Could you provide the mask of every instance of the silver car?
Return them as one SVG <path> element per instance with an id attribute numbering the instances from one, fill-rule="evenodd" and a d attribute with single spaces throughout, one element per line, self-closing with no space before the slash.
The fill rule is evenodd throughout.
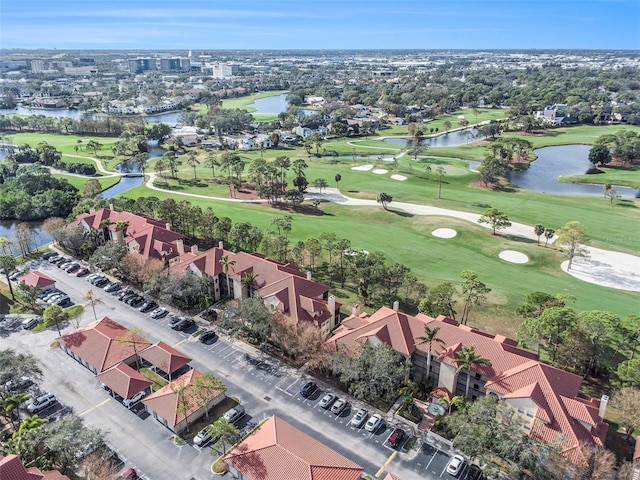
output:
<path id="1" fill-rule="evenodd" d="M 228 423 L 234 423 L 238 420 L 244 415 L 245 411 L 244 406 L 238 404 L 234 407 L 228 410 L 223 416 L 224 420 Z"/>
<path id="2" fill-rule="evenodd" d="M 360 428 L 366 420 L 368 413 L 366 409 L 359 409 L 351 420 L 350 422 L 351 426 L 355 427 L 356 428 Z"/>
<path id="3" fill-rule="evenodd" d="M 343 412 L 346 407 L 347 403 L 346 400 L 338 398 L 333 404 L 331 407 L 331 412 L 335 414 L 335 415 L 339 415 Z"/>
<path id="4" fill-rule="evenodd" d="M 321 400 L 319 404 L 321 408 L 328 409 L 331 405 L 336 399 L 337 398 L 335 394 L 331 393 L 327 393 Z"/>
<path id="5" fill-rule="evenodd" d="M 365 429 L 370 432 L 374 432 L 375 433 L 379 429 L 383 422 L 382 416 L 379 414 L 373 414 L 369 419 L 365 425 Z"/>
<path id="6" fill-rule="evenodd" d="M 27 406 L 27 410 L 31 413 L 37 413 L 43 410 L 56 403 L 57 400 L 53 394 L 45 394 L 38 397 L 32 401 L 32 403 Z"/>

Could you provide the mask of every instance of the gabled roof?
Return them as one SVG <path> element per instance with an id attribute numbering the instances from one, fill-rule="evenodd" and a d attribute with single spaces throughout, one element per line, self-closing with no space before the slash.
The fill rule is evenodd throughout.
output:
<path id="1" fill-rule="evenodd" d="M 18 278 L 19 282 L 29 286 L 43 288 L 50 285 L 55 284 L 55 280 L 42 273 L 38 271 L 32 271 Z"/>
<path id="2" fill-rule="evenodd" d="M 392 474 L 388 473 L 384 478 L 383 480 L 400 480 L 399 478 Z"/>
<path id="3" fill-rule="evenodd" d="M 27 469 L 17 455 L 11 454 L 4 456 L 0 453 L 0 480 L 69 480 L 68 477 L 55 470 L 43 473 L 38 469 L 34 467 Z"/>
<path id="4" fill-rule="evenodd" d="M 188 364 L 192 359 L 164 342 L 160 341 L 155 344 L 150 346 L 144 350 L 139 352 L 140 357 L 149 362 L 166 373 L 171 374 Z"/>
<path id="5" fill-rule="evenodd" d="M 141 350 L 149 346 L 150 342 L 138 335 L 133 333 L 122 325 L 108 317 L 104 317 L 99 320 L 82 327 L 68 334 L 61 336 L 58 340 L 62 345 L 92 366 L 100 373 L 131 357 Z M 118 341 L 128 336 L 130 337 L 127 342 Z"/>
<path id="6" fill-rule="evenodd" d="M 97 379 L 123 398 L 128 399 L 132 397 L 139 392 L 144 390 L 151 386 L 153 382 L 126 364 L 121 363 L 97 375 Z"/>
<path id="7" fill-rule="evenodd" d="M 607 428 L 598 412 L 598 401 L 580 396 L 579 390 L 583 379 L 579 376 L 539 362 L 536 355 L 517 347 L 516 342 L 500 335 L 491 335 L 457 323 L 443 316 L 436 319 L 420 314 L 411 316 L 384 307 L 372 314 L 353 315 L 345 319 L 326 343 L 337 349 L 340 343 L 348 348 L 371 341 L 374 336 L 378 341 L 387 343 L 395 350 L 409 357 L 417 351 L 426 356 L 428 344 L 420 343 L 419 338 L 424 335 L 425 327 L 432 329 L 439 328 L 437 336 L 444 344 L 432 343 L 432 353 L 438 361 L 456 367 L 456 353 L 464 346 L 473 346 L 478 355 L 489 360 L 492 365 L 477 365 L 471 370 L 488 379 L 484 387 L 506 399 L 529 398 L 538 406 L 531 433 L 534 437 L 551 442 L 562 439 L 566 457 L 575 463 L 583 463 L 584 459 L 579 443 L 603 443 Z"/>
<path id="8" fill-rule="evenodd" d="M 605 429 L 599 426 L 603 423 L 598 414 L 597 408 L 579 400 L 579 389 L 583 378 L 537 361 L 530 360 L 526 363 L 497 375 L 485 384 L 486 389 L 504 396 L 504 398 L 516 398 L 529 391 L 531 398 L 538 406 L 531 434 L 535 438 L 549 442 L 558 442 L 562 447 L 564 455 L 574 463 L 581 464 L 587 461 L 581 449 L 581 444 L 604 443 Z M 591 427 L 587 428 L 580 422 L 584 422 Z"/>
<path id="9" fill-rule="evenodd" d="M 142 403 L 163 418 L 173 426 L 180 424 L 184 419 L 190 416 L 201 408 L 204 403 L 197 395 L 193 386 L 196 378 L 203 376 L 204 374 L 196 369 L 192 369 L 184 374 L 174 381 L 153 393 L 142 400 Z M 213 390 L 210 394 L 212 399 L 224 393 L 226 389 L 223 387 Z M 178 405 L 178 389 L 183 391 L 184 404 L 186 408 Z"/>
<path id="10" fill-rule="evenodd" d="M 267 420 L 242 442 L 226 455 L 225 461 L 244 475 L 254 480 L 355 480 L 360 478 L 363 468 L 305 433 L 297 429 L 280 418 L 273 416 Z"/>

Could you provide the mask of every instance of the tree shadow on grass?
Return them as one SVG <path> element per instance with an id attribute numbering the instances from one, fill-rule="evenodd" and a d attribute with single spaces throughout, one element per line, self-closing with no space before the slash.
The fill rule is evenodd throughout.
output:
<path id="1" fill-rule="evenodd" d="M 208 185 L 206 182 L 201 179 L 179 179 L 178 181 L 180 185 L 186 185 L 190 187 L 194 187 L 201 188 L 207 187 Z"/>
<path id="2" fill-rule="evenodd" d="M 402 217 L 409 218 L 411 218 L 415 216 L 415 215 L 401 210 L 397 210 L 387 209 L 387 211 L 388 211 Z"/>
<path id="3" fill-rule="evenodd" d="M 616 204 L 618 206 L 628 208 L 638 208 L 638 206 L 631 200 L 618 200 Z"/>
<path id="4" fill-rule="evenodd" d="M 507 240 L 519 243 L 533 244 L 537 244 L 537 240 L 509 234 L 503 233 L 498 233 L 497 236 L 499 236 Z"/>

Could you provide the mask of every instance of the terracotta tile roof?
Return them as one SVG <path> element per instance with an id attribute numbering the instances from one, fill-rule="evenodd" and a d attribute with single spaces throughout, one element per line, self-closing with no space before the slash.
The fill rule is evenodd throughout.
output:
<path id="1" fill-rule="evenodd" d="M 367 342 L 373 337 L 388 344 L 397 351 L 408 357 L 418 351 L 425 356 L 429 345 L 416 343 L 424 333 L 425 325 L 432 329 L 439 328 L 438 337 L 444 342 L 444 346 L 433 344 L 433 353 L 438 361 L 455 366 L 456 353 L 464 346 L 474 346 L 476 353 L 490 361 L 491 365 L 478 365 L 472 370 L 488 379 L 485 388 L 507 399 L 529 398 L 538 406 L 531 435 L 546 441 L 555 441 L 559 438 L 566 438 L 564 445 L 567 458 L 576 463 L 583 463 L 584 459 L 579 447 L 580 442 L 602 443 L 608 427 L 599 416 L 597 400 L 584 398 L 578 393 L 583 379 L 576 375 L 539 362 L 535 354 L 518 348 L 516 342 L 503 336 L 495 336 L 458 324 L 454 320 L 441 316 L 436 319 L 420 314 L 411 316 L 384 307 L 370 315 L 365 314 L 349 316 L 326 342 L 336 350 L 341 343 L 348 348 Z M 585 428 L 580 422 L 588 424 L 591 428 Z"/>
<path id="2" fill-rule="evenodd" d="M 146 389 L 151 386 L 153 382 L 126 364 L 121 363 L 103 372 L 96 377 L 100 382 L 106 385 L 112 390 L 123 398 L 127 399 L 132 397 L 139 392 Z"/>
<path id="3" fill-rule="evenodd" d="M 635 447 L 633 458 L 634 462 L 636 462 L 640 461 L 640 435 L 636 438 Z M 637 466 L 640 468 L 640 465 Z"/>
<path id="4" fill-rule="evenodd" d="M 330 317 L 331 313 L 328 308 L 328 301 L 323 298 L 328 295 L 329 288 L 325 285 L 307 279 L 307 275 L 291 264 L 284 264 L 268 259 L 258 253 L 234 252 L 215 247 L 195 256 L 191 252 L 181 256 L 170 268 L 177 271 L 184 271 L 189 269 L 194 272 L 214 277 L 224 273 L 224 269 L 219 260 L 225 255 L 234 264 L 229 266 L 228 274 L 231 279 L 239 281 L 248 273 L 255 275 L 254 288 L 257 295 L 286 315 L 296 321 L 312 321 L 319 325 Z M 336 311 L 340 309 L 340 304 L 336 303 Z"/>
<path id="5" fill-rule="evenodd" d="M 133 335 L 131 339 L 136 345 L 124 343 L 118 340 L 129 334 L 130 330 L 108 317 L 104 317 L 100 320 L 91 323 L 59 338 L 59 342 L 96 369 L 100 373 L 131 357 L 138 352 L 149 346 L 150 342 L 138 335 Z"/>
<path id="6" fill-rule="evenodd" d="M 382 480 L 400 480 L 399 478 L 389 473 L 384 477 L 384 479 Z"/>
<path id="7" fill-rule="evenodd" d="M 27 469 L 17 455 L 11 454 L 4 456 L 0 453 L 0 480 L 70 480 L 67 476 L 61 474 L 57 471 L 50 471 L 44 474 L 38 469 L 34 467 Z"/>
<path id="8" fill-rule="evenodd" d="M 573 463 L 582 464 L 587 462 L 581 448 L 581 444 L 603 443 L 607 430 L 600 425 L 606 425 L 599 417 L 597 408 L 585 404 L 576 399 L 582 380 L 579 376 L 536 361 L 531 361 L 505 372 L 488 381 L 485 386 L 487 390 L 503 395 L 507 398 L 516 398 L 514 393 L 520 391 L 524 394 L 529 388 L 533 401 L 539 406 L 530 434 L 535 438 L 549 442 L 559 442 L 564 455 Z M 581 425 L 580 420 L 592 426 L 588 429 Z"/>
<path id="9" fill-rule="evenodd" d="M 155 344 L 150 346 L 144 350 L 139 352 L 140 357 L 149 362 L 166 373 L 170 374 L 178 370 L 188 364 L 192 359 L 164 342 L 160 341 Z"/>
<path id="10" fill-rule="evenodd" d="M 278 417 L 274 416 L 267 420 L 247 438 L 228 453 L 225 459 L 227 463 L 252 480 L 355 480 L 360 478 L 363 468 L 310 436 L 294 427 Z"/>
<path id="11" fill-rule="evenodd" d="M 140 254 L 145 259 L 152 258 L 167 260 L 178 256 L 184 253 L 183 248 L 180 244 L 185 236 L 168 228 L 167 223 L 153 219 L 142 214 L 135 214 L 128 212 L 121 212 L 106 208 L 90 213 L 84 213 L 77 216 L 72 225 L 83 225 L 99 230 L 107 229 L 114 232 L 117 228 L 117 223 L 122 221 L 128 223 L 123 239 L 130 249 Z M 106 219 L 111 223 L 107 226 L 103 224 Z"/>
<path id="12" fill-rule="evenodd" d="M 204 374 L 196 369 L 192 369 L 181 376 L 177 379 L 148 396 L 143 399 L 142 403 L 159 415 L 172 425 L 178 425 L 186 418 L 190 416 L 201 408 L 202 404 L 202 400 L 197 397 L 195 390 L 192 386 L 196 378 Z M 178 408 L 178 396 L 174 389 L 185 387 L 184 392 L 184 397 L 187 408 Z M 211 392 L 211 398 L 215 398 L 219 395 L 224 393 L 226 389 L 224 387 Z"/>
<path id="13" fill-rule="evenodd" d="M 55 280 L 42 273 L 38 271 L 32 271 L 18 278 L 19 282 L 29 286 L 43 288 L 47 286 L 55 284 Z"/>

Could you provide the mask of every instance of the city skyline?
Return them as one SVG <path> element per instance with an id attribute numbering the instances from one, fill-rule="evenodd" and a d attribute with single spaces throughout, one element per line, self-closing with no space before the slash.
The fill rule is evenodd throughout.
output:
<path id="1" fill-rule="evenodd" d="M 115 49 L 442 49 L 640 49 L 640 2 L 627 0 L 555 1 L 540 0 L 536 1 L 457 1 L 328 0 L 307 4 L 286 0 L 267 2 L 249 0 L 240 4 L 224 0 L 214 3 L 202 0 L 188 0 L 178 3 L 160 0 L 113 0 L 109 2 L 25 0 L 19 2 L 4 2 L 0 8 L 0 47 L 6 48 Z"/>

